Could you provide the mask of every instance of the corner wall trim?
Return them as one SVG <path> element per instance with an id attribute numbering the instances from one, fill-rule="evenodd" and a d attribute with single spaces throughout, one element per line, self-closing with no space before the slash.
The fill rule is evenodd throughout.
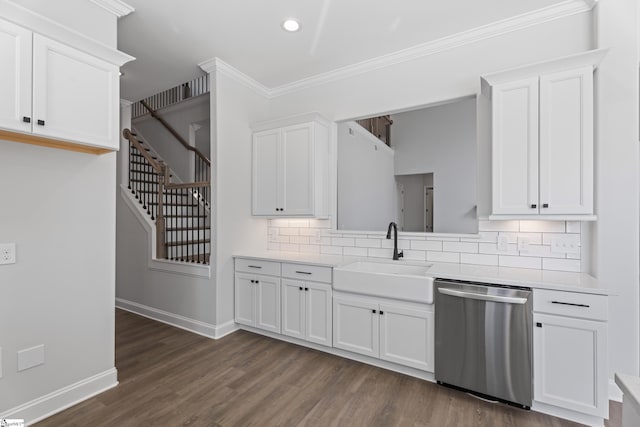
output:
<path id="1" fill-rule="evenodd" d="M 609 390 L 608 394 L 609 396 L 609 400 L 615 401 L 618 402 L 622 402 L 623 400 L 623 393 L 617 385 L 614 379 L 609 379 Z"/>
<path id="2" fill-rule="evenodd" d="M 0 419 L 24 419 L 26 425 L 30 425 L 42 420 L 101 393 L 118 385 L 117 374 L 117 370 L 115 367 L 103 372 L 70 385 L 38 398 L 0 414 Z"/>
<path id="3" fill-rule="evenodd" d="M 119 308 L 142 316 L 163 323 L 209 338 L 218 339 L 231 333 L 238 329 L 233 321 L 224 323 L 218 326 L 172 313 L 162 310 L 120 298 L 116 298 L 115 306 Z"/>

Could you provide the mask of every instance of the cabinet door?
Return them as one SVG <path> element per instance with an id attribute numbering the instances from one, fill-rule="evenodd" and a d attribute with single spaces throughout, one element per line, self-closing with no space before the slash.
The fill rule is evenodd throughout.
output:
<path id="1" fill-rule="evenodd" d="M 492 193 L 494 214 L 538 214 L 538 77 L 497 85 L 492 88 Z"/>
<path id="2" fill-rule="evenodd" d="M 380 304 L 380 358 L 392 362 L 431 372 L 433 372 L 434 350 L 434 313 L 424 310 L 418 310 L 394 305 Z"/>
<path id="3" fill-rule="evenodd" d="M 593 214 L 593 71 L 591 66 L 584 68 L 540 76 L 540 214 Z"/>
<path id="4" fill-rule="evenodd" d="M 311 342 L 327 346 L 332 346 L 332 289 L 330 285 L 317 284 L 310 282 L 305 282 L 306 312 L 306 339 Z"/>
<path id="5" fill-rule="evenodd" d="M 373 357 L 379 357 L 379 333 L 378 304 L 368 302 L 362 300 L 340 297 L 334 297 L 333 302 L 333 314 L 334 318 L 333 327 L 333 331 L 334 347 Z"/>
<path id="6" fill-rule="evenodd" d="M 280 206 L 278 199 L 279 150 L 279 130 L 271 130 L 254 134 L 253 139 L 253 150 L 252 157 L 253 165 L 252 178 L 253 182 L 252 195 L 252 203 L 253 215 L 267 215 L 271 216 L 278 215 Z"/>
<path id="7" fill-rule="evenodd" d="M 23 118 L 31 119 L 32 85 L 32 33 L 23 28 L 0 19 L 0 77 L 0 94 L 0 127 L 12 130 L 31 132 L 31 123 L 27 123 Z"/>
<path id="8" fill-rule="evenodd" d="M 608 417 L 608 400 L 607 396 L 608 386 L 606 368 L 606 323 L 558 316 L 546 315 L 534 313 L 534 382 L 534 400 L 596 416 Z"/>
<path id="9" fill-rule="evenodd" d="M 302 339 L 305 339 L 305 285 L 302 281 L 283 279 L 282 282 L 282 334 Z"/>
<path id="10" fill-rule="evenodd" d="M 279 278 L 255 275 L 257 281 L 256 292 L 256 327 L 262 329 L 277 333 L 281 332 L 280 324 L 281 312 L 281 283 Z"/>
<path id="11" fill-rule="evenodd" d="M 95 57 L 34 33 L 33 40 L 33 133 L 49 137 L 80 142 L 89 145 L 118 149 L 119 145 L 119 78 L 118 67 Z"/>
<path id="12" fill-rule="evenodd" d="M 313 215 L 314 192 L 313 181 L 314 172 L 313 151 L 313 124 L 300 125 L 287 127 L 282 130 L 282 179 L 283 187 L 281 208 L 284 208 L 284 215 Z"/>
<path id="13" fill-rule="evenodd" d="M 255 279 L 253 275 L 251 275 L 236 273 L 235 278 L 235 322 L 241 324 L 252 326 L 255 326 Z"/>

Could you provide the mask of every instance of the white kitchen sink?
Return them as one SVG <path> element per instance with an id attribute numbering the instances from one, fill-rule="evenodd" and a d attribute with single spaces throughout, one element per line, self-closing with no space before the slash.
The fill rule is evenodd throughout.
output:
<path id="1" fill-rule="evenodd" d="M 431 265 L 414 265 L 401 263 L 359 261 L 334 269 L 333 286 L 335 290 L 418 302 L 432 304 L 433 300 L 433 278 L 428 275 L 428 271 Z"/>

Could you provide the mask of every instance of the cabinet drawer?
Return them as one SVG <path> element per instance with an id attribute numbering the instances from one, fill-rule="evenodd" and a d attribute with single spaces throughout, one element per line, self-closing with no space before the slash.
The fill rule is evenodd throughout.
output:
<path id="1" fill-rule="evenodd" d="M 276 276 L 280 276 L 281 266 L 279 262 L 267 261 L 252 259 L 236 258 L 235 263 L 235 271 Z"/>
<path id="2" fill-rule="evenodd" d="M 540 290 L 536 289 L 533 293 L 533 310 L 536 312 L 554 314 L 565 316 L 599 320 L 608 320 L 608 296 L 599 295 L 548 290 Z"/>
<path id="3" fill-rule="evenodd" d="M 309 265 L 282 263 L 282 275 L 283 277 L 320 282 L 331 283 L 332 281 L 332 268 L 328 267 L 313 266 Z"/>

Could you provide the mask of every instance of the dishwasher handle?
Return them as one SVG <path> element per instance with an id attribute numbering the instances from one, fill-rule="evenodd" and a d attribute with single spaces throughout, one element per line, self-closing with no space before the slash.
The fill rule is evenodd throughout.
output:
<path id="1" fill-rule="evenodd" d="M 527 302 L 527 298 L 518 297 L 502 296 L 493 295 L 463 291 L 456 290 L 447 288 L 438 288 L 439 293 L 451 296 L 462 298 L 472 299 L 493 302 L 515 304 L 524 304 Z"/>

